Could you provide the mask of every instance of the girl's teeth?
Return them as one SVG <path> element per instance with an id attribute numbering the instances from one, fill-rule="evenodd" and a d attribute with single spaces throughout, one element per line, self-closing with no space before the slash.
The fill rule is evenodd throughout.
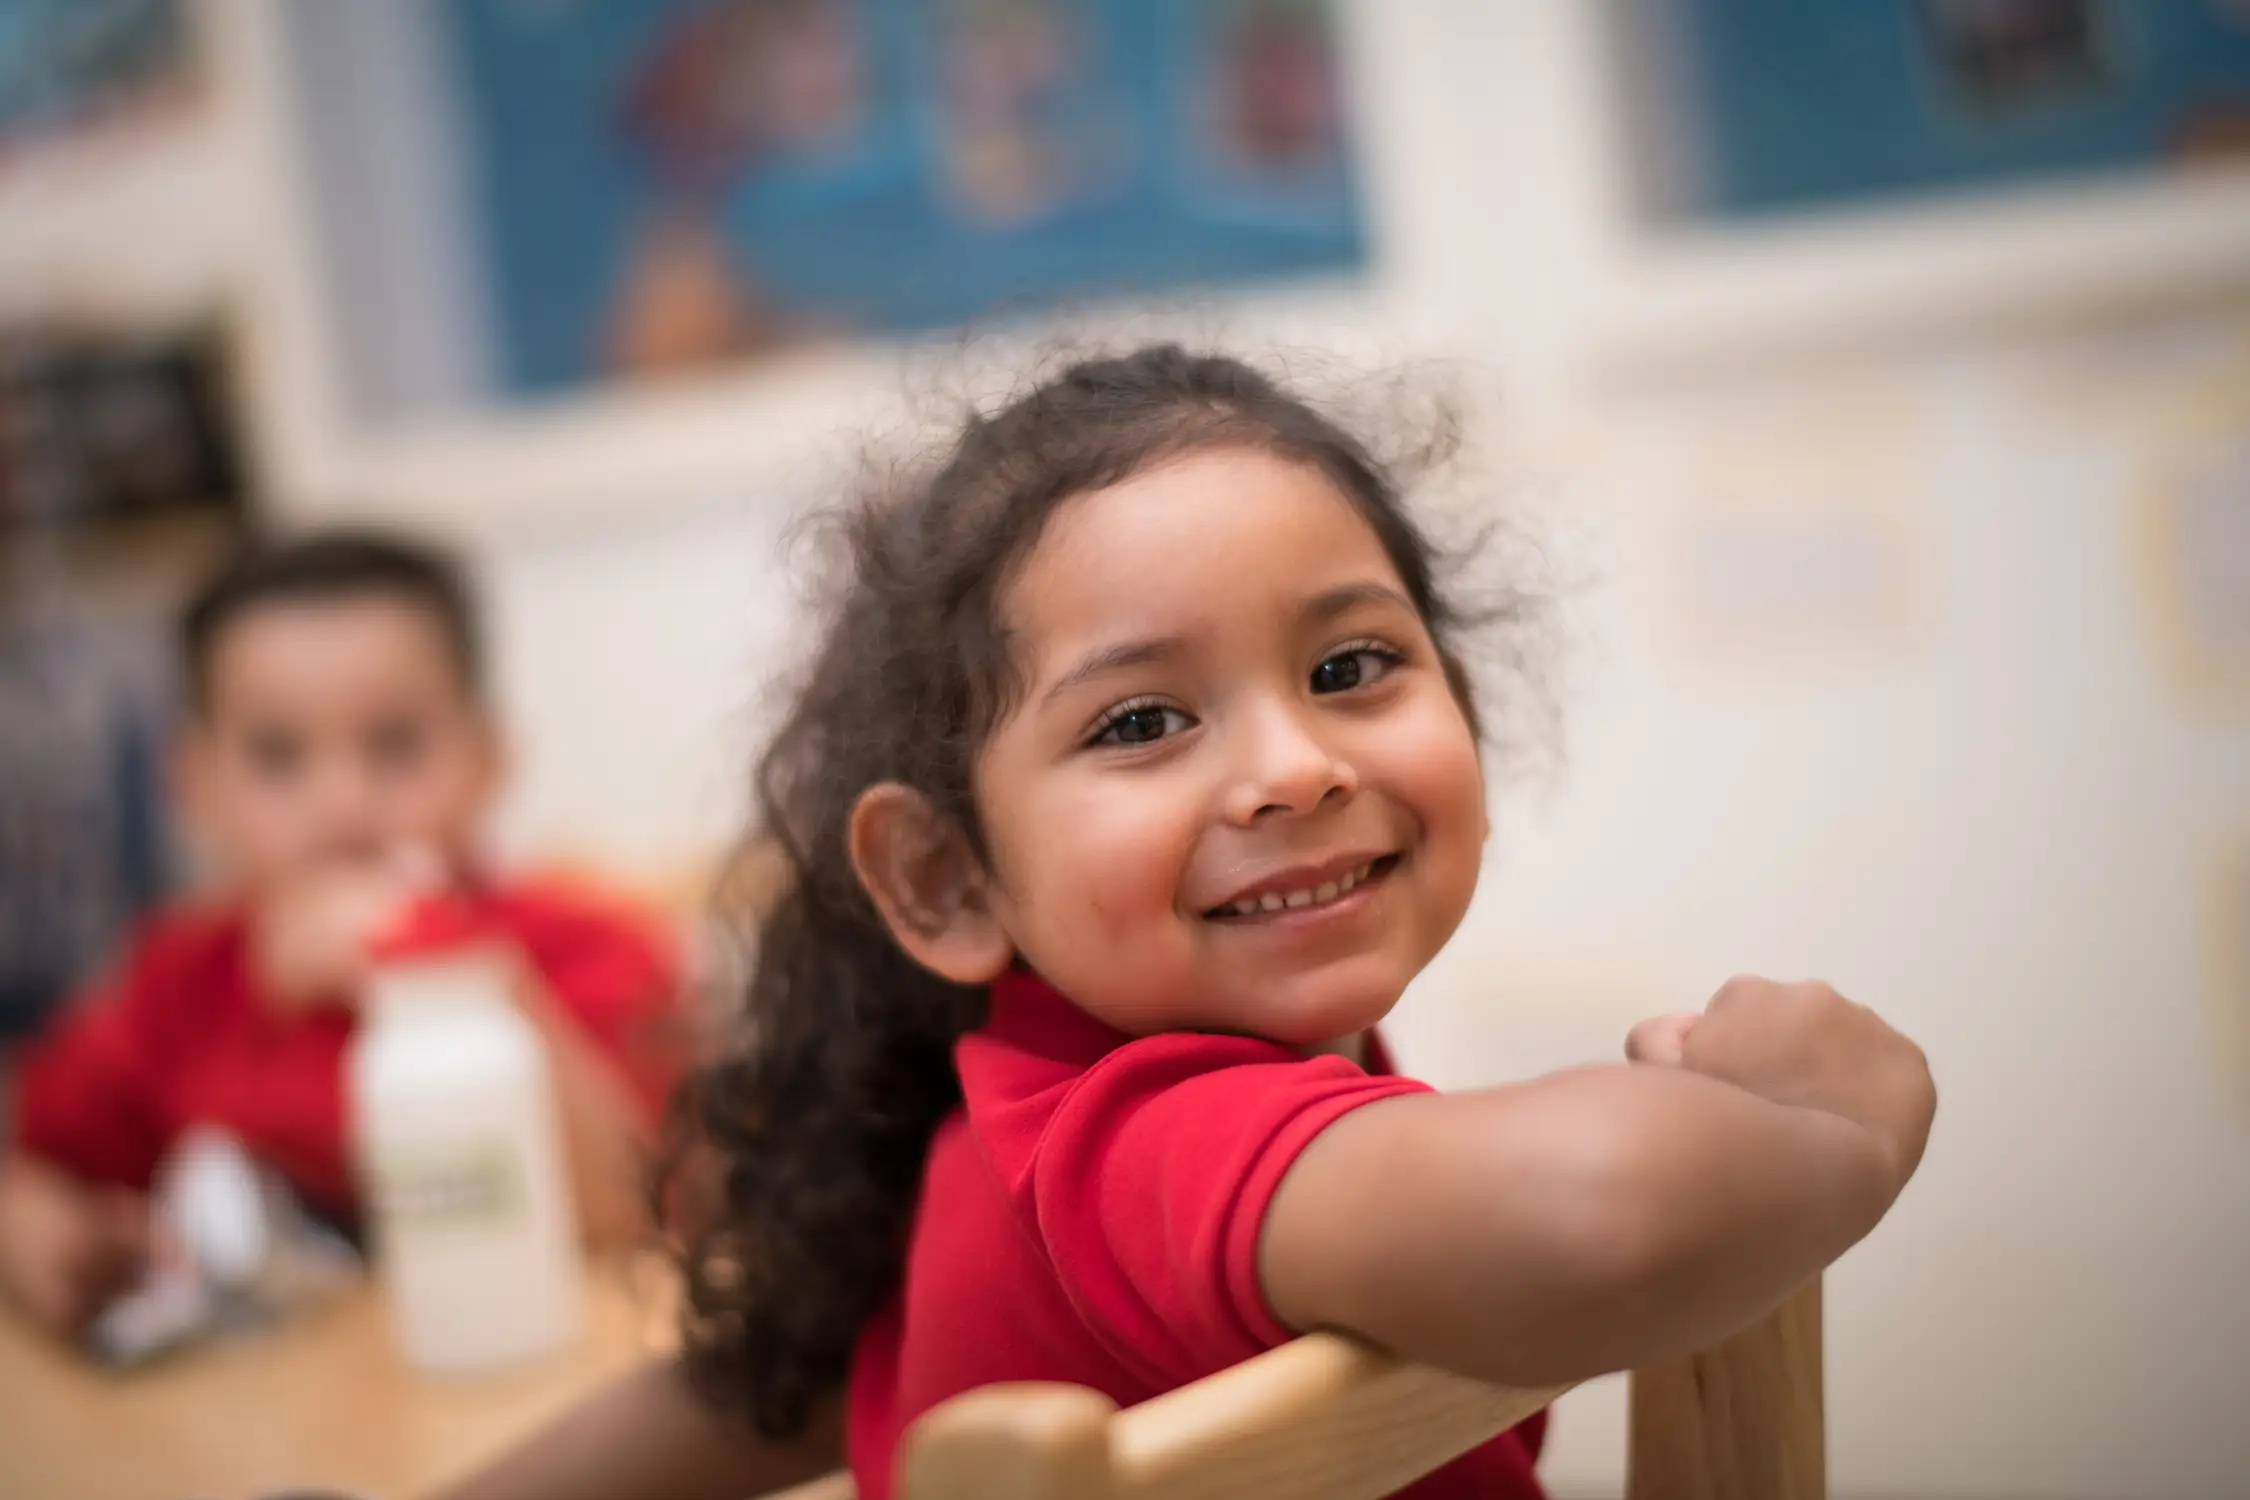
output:
<path id="1" fill-rule="evenodd" d="M 1260 897 L 1245 898 L 1232 904 L 1228 909 L 1232 915 L 1245 916 L 1328 903 L 1348 894 L 1363 882 L 1371 878 L 1373 868 L 1371 863 L 1317 887 L 1286 893 L 1268 893 Z"/>

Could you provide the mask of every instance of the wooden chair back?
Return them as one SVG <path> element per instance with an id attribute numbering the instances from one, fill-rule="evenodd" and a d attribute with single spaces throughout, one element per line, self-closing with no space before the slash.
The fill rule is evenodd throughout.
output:
<path id="1" fill-rule="evenodd" d="M 927 1413 L 908 1435 L 898 1475 L 901 1500 L 1379 1500 L 1547 1406 L 1565 1387 L 1518 1391 L 1397 1360 L 1342 1336 L 1316 1333 L 1149 1402 L 1121 1410 L 1099 1393 L 1067 1385 L 1004 1385 L 970 1392 Z M 1628 1500 L 1826 1500 L 1820 1284 L 1816 1279 L 1760 1323 L 1706 1353 L 1631 1375 Z M 791 1492 L 790 1500 L 853 1500 L 848 1478 L 837 1475 Z"/>

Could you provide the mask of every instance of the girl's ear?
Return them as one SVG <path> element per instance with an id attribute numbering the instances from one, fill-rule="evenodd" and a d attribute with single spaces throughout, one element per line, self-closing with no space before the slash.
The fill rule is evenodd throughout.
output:
<path id="1" fill-rule="evenodd" d="M 958 985 L 985 985 L 998 978 L 1014 958 L 1013 944 L 989 902 L 989 881 L 959 830 L 940 817 L 921 794 L 899 783 L 881 783 L 862 794 L 854 808 L 849 831 L 850 853 L 856 874 L 901 948 L 920 965 Z"/>

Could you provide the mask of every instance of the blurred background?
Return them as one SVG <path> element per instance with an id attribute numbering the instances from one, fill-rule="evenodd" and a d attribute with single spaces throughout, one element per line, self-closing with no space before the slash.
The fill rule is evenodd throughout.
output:
<path id="1" fill-rule="evenodd" d="M 1563 594 L 1561 755 L 1505 805 L 1475 912 L 1397 1022 L 1406 1064 L 1446 1084 L 1479 1083 L 1613 1054 L 1639 1015 L 1695 1004 L 1735 970 L 1824 975 L 1926 1044 L 1945 1099 L 1930 1159 L 1889 1224 L 1829 1277 L 1830 1462 L 1840 1497 L 2243 1496 L 2250 1485 L 2250 326 L 2250 5 L 2219 0 L 514 0 L 0 0 L 0 1028 L 25 1034 L 179 875 L 157 772 L 170 706 L 168 610 L 233 533 L 351 517 L 430 531 L 467 549 L 490 601 L 500 692 L 519 755 L 504 842 L 520 860 L 589 866 L 681 909 L 738 828 L 745 771 L 797 636 L 784 530 L 847 475 L 861 435 L 911 431 L 918 393 L 1003 371 L 1061 335 L 1183 331 L 1355 373 L 1435 362 L 1475 395 L 1484 494 L 1537 505 Z M 1617 1493 L 1625 1443 L 1620 1383 L 1567 1399 L 1548 1471 L 1558 1494 Z"/>

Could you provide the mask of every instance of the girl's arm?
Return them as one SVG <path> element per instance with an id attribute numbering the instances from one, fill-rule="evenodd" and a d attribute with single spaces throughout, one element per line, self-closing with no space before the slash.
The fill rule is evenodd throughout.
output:
<path id="1" fill-rule="evenodd" d="M 1730 985 L 1689 1037 L 1683 1067 L 1596 1068 L 1475 1094 L 1394 1098 L 1345 1115 L 1309 1145 L 1277 1190 L 1261 1235 L 1261 1277 L 1274 1311 L 1290 1327 L 1344 1327 L 1407 1357 L 1501 1383 L 1539 1387 L 1647 1364 L 1707 1346 L 1766 1311 L 1873 1228 L 1918 1163 L 1935 1099 L 1925 1064 L 1912 1044 L 1821 986 Z"/>
<path id="2" fill-rule="evenodd" d="M 744 1500 L 822 1476 L 845 1465 L 841 1410 L 834 1404 L 818 1413 L 804 1435 L 785 1443 L 762 1438 L 747 1426 L 724 1419 L 691 1389 L 678 1365 L 663 1361 L 640 1368 L 594 1394 L 464 1482 L 445 1491 L 434 1500 Z"/>

